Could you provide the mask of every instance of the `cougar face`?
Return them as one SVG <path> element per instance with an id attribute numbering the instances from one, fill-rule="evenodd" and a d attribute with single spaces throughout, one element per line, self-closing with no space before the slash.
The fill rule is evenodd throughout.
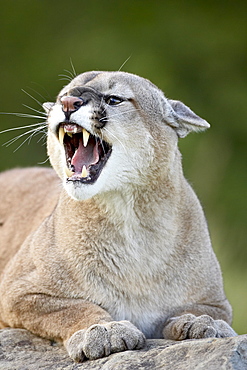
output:
<path id="1" fill-rule="evenodd" d="M 83 200 L 91 197 L 99 193 L 120 189 L 126 191 L 130 190 L 128 186 L 142 185 L 146 186 L 164 171 L 169 171 L 177 144 L 178 137 L 184 137 L 188 132 L 208 128 L 208 123 L 199 117 L 181 102 L 168 100 L 161 91 L 149 81 L 136 75 L 123 72 L 86 72 L 76 77 L 66 86 L 62 90 L 58 96 L 56 103 L 44 103 L 48 116 L 48 152 L 51 163 L 63 182 L 65 189 L 71 197 L 77 200 Z"/>
<path id="2" fill-rule="evenodd" d="M 152 161 L 153 155 L 152 143 L 153 138 L 147 125 L 143 109 L 135 92 L 138 81 L 134 81 L 133 88 L 126 79 L 126 75 L 121 73 L 105 72 L 96 74 L 92 73 L 86 73 L 79 76 L 61 91 L 55 104 L 45 103 L 45 107 L 48 112 L 48 151 L 52 165 L 62 179 L 66 190 L 72 198 L 79 200 L 87 199 L 100 192 L 121 188 L 126 183 L 139 183 L 143 181 L 142 177 Z M 136 80 L 141 79 L 136 76 Z"/>

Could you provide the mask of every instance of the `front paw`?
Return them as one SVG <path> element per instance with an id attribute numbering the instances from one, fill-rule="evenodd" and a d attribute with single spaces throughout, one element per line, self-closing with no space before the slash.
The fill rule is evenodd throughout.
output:
<path id="1" fill-rule="evenodd" d="M 108 323 L 92 325 L 87 329 L 80 330 L 76 332 L 66 341 L 65 346 L 71 358 L 77 362 L 81 362 L 86 358 L 91 359 L 95 359 L 107 356 L 111 353 L 127 350 L 138 349 L 142 348 L 145 344 L 145 337 L 142 332 L 137 329 L 133 324 L 128 321 L 121 321 L 117 322 L 113 321 Z"/>
<path id="2" fill-rule="evenodd" d="M 193 339 L 205 338 L 214 337 L 219 338 L 236 336 L 237 335 L 233 329 L 223 320 L 215 320 L 211 317 L 207 315 L 202 315 L 197 317 L 191 314 L 184 314 L 183 316 L 171 318 L 169 322 L 165 327 L 163 331 L 164 338 L 176 340 Z"/>

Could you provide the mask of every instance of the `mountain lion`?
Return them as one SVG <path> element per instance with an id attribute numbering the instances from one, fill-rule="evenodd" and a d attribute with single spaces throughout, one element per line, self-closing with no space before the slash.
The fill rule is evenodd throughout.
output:
<path id="1" fill-rule="evenodd" d="M 83 72 L 61 90 L 55 103 L 44 103 L 47 114 L 47 142 L 49 158 L 54 170 L 42 168 L 14 169 L 1 174 L 0 230 L 1 244 L 0 327 L 24 328 L 40 336 L 63 342 L 70 356 L 76 361 L 95 359 L 128 349 L 141 349 L 145 344 L 145 338 L 164 338 L 179 340 L 209 337 L 224 337 L 237 335 L 231 327 L 231 308 L 224 294 L 220 268 L 211 246 L 208 230 L 202 208 L 193 190 L 184 178 L 177 138 L 184 138 L 189 132 L 203 130 L 209 127 L 208 123 L 199 117 L 181 102 L 167 99 L 159 89 L 146 79 L 124 72 Z"/>

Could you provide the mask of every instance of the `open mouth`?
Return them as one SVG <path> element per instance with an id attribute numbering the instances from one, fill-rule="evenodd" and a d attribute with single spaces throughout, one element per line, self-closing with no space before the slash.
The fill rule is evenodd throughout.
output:
<path id="1" fill-rule="evenodd" d="M 67 165 L 65 169 L 67 181 L 79 181 L 83 183 L 94 183 L 98 178 L 101 172 L 110 156 L 112 149 L 108 143 L 98 137 L 93 135 L 79 125 L 72 123 L 63 123 L 59 125 L 58 136 L 60 144 L 64 146 Z"/>

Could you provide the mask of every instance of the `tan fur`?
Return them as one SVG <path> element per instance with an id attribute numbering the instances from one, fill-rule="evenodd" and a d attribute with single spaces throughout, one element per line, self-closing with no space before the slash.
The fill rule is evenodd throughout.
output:
<path id="1" fill-rule="evenodd" d="M 227 323 L 231 323 L 231 308 L 225 297 L 219 265 L 213 252 L 203 211 L 195 194 L 183 176 L 180 154 L 177 145 L 178 137 L 183 137 L 191 131 L 206 129 L 209 125 L 182 103 L 166 99 L 161 91 L 148 81 L 137 76 L 121 72 L 88 72 L 77 77 L 60 92 L 56 104 L 47 104 L 48 116 L 48 151 L 51 162 L 59 178 L 53 170 L 41 168 L 11 170 L 0 175 L 1 198 L 0 207 L 1 278 L 0 291 L 0 317 L 2 327 L 8 326 L 25 328 L 38 335 L 63 341 L 71 357 L 79 362 L 86 358 L 96 358 L 126 349 L 141 348 L 145 342 L 144 333 L 147 338 L 169 338 L 178 340 L 192 338 L 230 336 L 236 334 Z M 114 107 L 102 102 L 108 123 L 98 129 L 97 111 L 99 104 L 93 97 L 70 116 L 71 120 L 110 144 L 112 148 L 112 153 L 95 184 L 68 182 L 64 169 L 66 165 L 64 150 L 57 137 L 58 124 L 66 121 L 61 106 L 61 97 L 81 94 L 75 89 L 87 86 L 104 95 L 120 96 L 126 100 Z"/>

